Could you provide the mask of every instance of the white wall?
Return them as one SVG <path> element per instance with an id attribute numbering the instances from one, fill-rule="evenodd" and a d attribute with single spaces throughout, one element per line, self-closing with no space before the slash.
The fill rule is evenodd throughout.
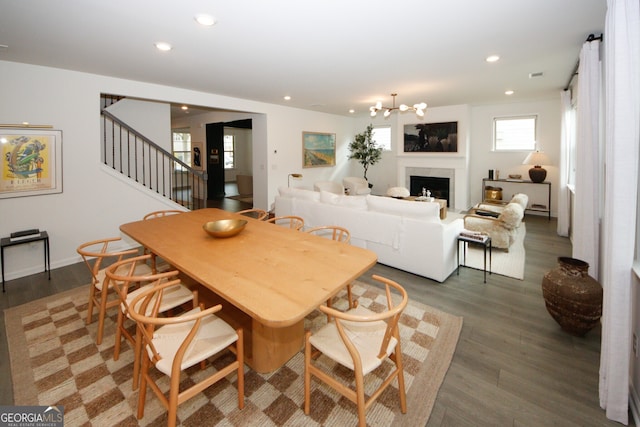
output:
<path id="1" fill-rule="evenodd" d="M 100 163 L 100 93 L 108 93 L 164 102 L 174 102 L 248 112 L 242 118 L 253 118 L 253 175 L 259 175 L 254 186 L 254 200 L 257 207 L 268 208 L 276 193 L 278 186 L 287 185 L 287 173 L 304 172 L 303 184 L 312 185 L 313 181 L 341 176 L 347 165 L 345 144 L 352 136 L 353 118 L 318 113 L 188 90 L 59 69 L 0 61 L 0 92 L 4 96 L 0 106 L 0 123 L 15 123 L 49 124 L 62 131 L 63 171 L 63 194 L 0 199 L 0 236 L 7 236 L 13 231 L 30 228 L 40 228 L 49 232 L 51 243 L 51 264 L 54 269 L 80 260 L 75 250 L 79 244 L 94 239 L 119 235 L 119 224 L 141 219 L 148 212 L 173 206 L 171 202 L 141 191 L 139 187 L 120 177 L 114 177 L 113 173 Z M 339 146 L 338 166 L 331 168 L 302 169 L 301 135 L 303 131 L 335 132 Z M 10 279 L 41 271 L 42 247 L 38 244 L 25 244 L 5 250 L 5 275 Z M 220 121 L 237 120 L 239 115 L 219 114 Z"/>
<path id="2" fill-rule="evenodd" d="M 106 108 L 108 111 L 134 129 L 142 135 L 169 152 L 172 152 L 171 116 L 170 109 L 170 104 L 125 98 Z"/>
<path id="3" fill-rule="evenodd" d="M 492 105 L 474 106 L 471 110 L 471 118 L 470 161 L 469 170 L 471 205 L 480 201 L 482 196 L 481 192 L 482 178 L 487 178 L 489 169 L 500 170 L 500 178 L 507 178 L 508 174 L 521 174 L 523 179 L 529 179 L 528 172 L 531 166 L 521 164 L 528 152 L 493 152 L 493 118 L 514 115 L 538 115 L 537 125 L 538 149 L 548 155 L 555 166 L 545 166 L 547 173 L 546 181 L 551 182 L 552 199 L 551 204 L 552 216 L 556 216 L 557 208 L 558 173 L 560 138 L 560 92 L 558 92 L 558 99 Z M 517 185 L 501 183 L 503 190 L 503 198 L 510 198 L 514 192 L 527 192 L 531 203 L 542 202 L 547 205 L 547 185 Z"/>
<path id="4" fill-rule="evenodd" d="M 286 186 L 288 173 L 303 173 L 303 179 L 291 181 L 293 186 L 312 187 L 317 180 L 340 180 L 346 175 L 362 176 L 362 168 L 356 161 L 347 161 L 349 141 L 369 124 L 381 118 L 339 116 L 170 87 L 52 68 L 0 61 L 0 93 L 4 94 L 0 107 L 0 123 L 15 123 L 50 124 L 63 132 L 63 194 L 0 199 L 0 236 L 6 236 L 13 231 L 30 228 L 48 230 L 51 240 L 52 268 L 60 267 L 80 260 L 75 250 L 78 245 L 89 240 L 119 235 L 119 224 L 137 220 L 150 211 L 174 206 L 171 202 L 142 191 L 136 184 L 114 174 L 100 163 L 100 93 L 118 94 L 143 100 L 185 104 L 229 110 L 234 112 L 217 112 L 213 121 L 222 122 L 250 118 L 253 122 L 252 139 L 254 186 L 254 202 L 256 207 L 269 209 L 279 186 Z M 459 153 L 435 158 L 461 171 L 462 178 L 455 181 L 471 183 L 471 189 L 456 190 L 456 208 L 460 196 L 473 202 L 479 200 L 481 179 L 489 168 L 526 173 L 527 167 L 519 166 L 525 154 L 510 156 L 490 152 L 491 124 L 494 115 L 536 113 L 540 115 L 539 127 L 541 147 L 557 163 L 559 132 L 559 101 L 552 100 L 530 103 L 472 107 L 460 106 L 430 108 L 424 120 L 431 122 L 458 120 L 461 137 L 469 142 Z M 413 114 L 391 116 L 393 152 L 384 152 L 382 161 L 370 169 L 369 176 L 377 193 L 382 194 L 390 186 L 399 185 L 400 168 L 406 166 L 407 159 L 433 159 L 433 155 L 421 154 L 396 158 L 401 149 L 403 125 L 418 121 Z M 336 133 L 336 167 L 302 168 L 302 131 Z M 42 247 L 36 243 L 9 248 L 6 252 L 5 273 L 10 279 L 41 271 Z M 548 180 L 557 183 L 557 172 L 550 168 Z"/>

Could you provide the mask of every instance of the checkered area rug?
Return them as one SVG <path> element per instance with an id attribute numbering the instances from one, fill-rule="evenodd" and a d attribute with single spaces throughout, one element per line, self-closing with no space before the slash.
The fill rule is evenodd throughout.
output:
<path id="1" fill-rule="evenodd" d="M 166 424 L 166 411 L 152 392 L 148 390 L 144 418 L 136 420 L 137 392 L 130 390 L 134 351 L 124 342 L 119 360 L 113 361 L 113 353 L 116 313 L 107 319 L 103 344 L 95 345 L 97 320 L 89 325 L 85 324 L 88 294 L 86 288 L 79 288 L 4 311 L 5 315 L 14 390 L 14 404 L 19 405 L 64 405 L 65 425 L 136 425 L 149 426 Z M 313 379 L 311 393 L 311 414 L 304 415 L 304 358 L 302 350 L 277 371 L 267 374 L 259 374 L 245 366 L 245 407 L 241 411 L 237 407 L 236 376 L 232 375 L 179 406 L 178 420 L 181 425 L 234 426 L 341 426 L 358 424 L 355 405 L 325 385 Z M 372 426 L 391 425 L 425 425 L 455 350 L 463 319 L 411 301 L 403 313 L 400 325 L 407 394 L 408 412 L 401 415 L 397 388 L 389 387 L 367 412 L 367 423 Z M 357 282 L 352 286 L 359 303 L 375 311 L 381 310 L 387 303 L 383 293 L 375 287 Z M 199 366 L 186 371 L 181 384 L 187 386 L 208 373 L 230 356 L 222 354 L 202 371 Z M 351 372 L 322 356 L 316 360 L 343 382 L 352 383 Z M 367 377 L 366 390 L 374 390 L 393 365 L 388 361 Z M 305 327 L 313 331 L 326 322 L 324 315 L 316 310 L 305 319 Z M 164 391 L 168 390 L 168 379 L 158 372 L 159 383 Z M 343 294 L 334 304 L 337 309 L 346 307 L 346 299 Z"/>

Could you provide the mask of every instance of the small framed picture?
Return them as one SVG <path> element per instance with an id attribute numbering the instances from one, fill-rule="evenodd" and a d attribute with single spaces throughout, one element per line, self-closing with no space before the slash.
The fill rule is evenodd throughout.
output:
<path id="1" fill-rule="evenodd" d="M 302 138 L 303 150 L 303 168 L 318 167 L 326 167 L 335 166 L 336 162 L 336 137 L 334 133 L 307 132 L 303 132 Z"/>
<path id="2" fill-rule="evenodd" d="M 62 193 L 62 130 L 40 129 L 5 128 L 0 130 L 1 169 L 0 182 L 0 198 L 7 198 Z"/>

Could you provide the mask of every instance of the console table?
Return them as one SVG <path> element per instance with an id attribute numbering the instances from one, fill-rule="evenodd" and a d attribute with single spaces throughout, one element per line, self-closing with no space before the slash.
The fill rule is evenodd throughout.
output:
<path id="1" fill-rule="evenodd" d="M 39 234 L 17 240 L 13 240 L 9 237 L 7 237 L 0 239 L 0 258 L 2 281 L 2 289 L 5 293 L 5 278 L 4 269 L 5 265 L 4 258 L 4 252 L 5 248 L 18 245 L 40 241 L 43 241 L 44 251 L 44 256 L 45 272 L 48 272 L 48 278 L 50 281 L 50 261 L 49 238 L 47 231 L 41 231 Z"/>
<path id="2" fill-rule="evenodd" d="M 483 178 L 482 183 L 482 187 L 481 200 L 485 201 L 485 194 L 486 183 L 489 182 L 504 183 L 522 185 L 522 184 L 529 185 L 547 185 L 547 196 L 548 198 L 546 206 L 533 204 L 525 209 L 529 211 L 540 212 L 544 212 L 548 214 L 548 219 L 551 220 L 551 182 L 544 182 L 538 183 L 530 181 L 525 180 L 513 179 L 495 179 Z"/>

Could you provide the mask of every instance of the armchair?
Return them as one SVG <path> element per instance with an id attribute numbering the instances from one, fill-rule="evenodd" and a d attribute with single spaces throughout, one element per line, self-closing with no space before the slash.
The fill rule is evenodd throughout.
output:
<path id="1" fill-rule="evenodd" d="M 488 234 L 492 240 L 492 246 L 495 248 L 509 249 L 510 245 L 514 242 L 516 231 L 522 220 L 524 215 L 524 210 L 520 204 L 516 203 L 508 203 L 502 210 L 497 218 L 473 214 L 466 215 L 464 218 L 464 226 L 466 230 L 481 232 Z"/>
<path id="2" fill-rule="evenodd" d="M 349 195 L 366 195 L 371 193 L 371 189 L 369 188 L 369 184 L 367 180 L 363 178 L 357 177 L 344 177 L 342 183 L 343 185 Z"/>
<path id="3" fill-rule="evenodd" d="M 491 212 L 495 214 L 496 217 L 501 213 L 508 204 L 513 203 L 517 203 L 522 207 L 523 211 L 527 208 L 528 202 L 528 196 L 523 193 L 518 193 L 512 197 L 512 199 L 508 202 L 501 201 L 481 202 L 475 206 L 474 210 L 479 211 Z"/>

